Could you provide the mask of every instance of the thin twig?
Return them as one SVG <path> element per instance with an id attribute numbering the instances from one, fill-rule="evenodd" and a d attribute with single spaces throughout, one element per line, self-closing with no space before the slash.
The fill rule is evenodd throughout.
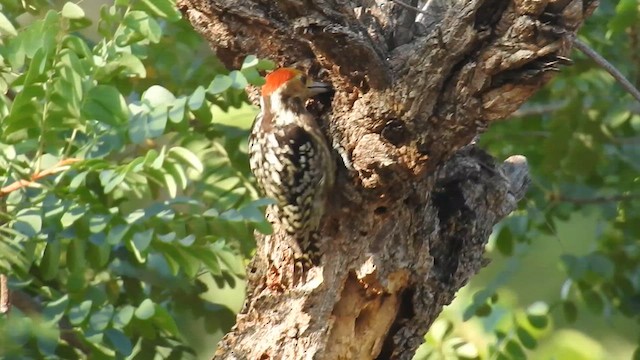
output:
<path id="1" fill-rule="evenodd" d="M 569 101 L 564 101 L 554 102 L 546 104 L 539 104 L 529 105 L 521 108 L 511 115 L 511 117 L 523 117 L 537 115 L 541 115 L 554 112 L 562 109 L 569 105 Z"/>
<path id="2" fill-rule="evenodd" d="M 628 92 L 638 101 L 640 102 L 640 91 L 634 87 L 634 86 L 630 81 L 626 79 L 624 75 L 603 57 L 585 43 L 574 37 L 573 42 L 574 46 L 590 58 L 604 69 L 613 76 L 616 81 Z"/>
<path id="3" fill-rule="evenodd" d="M 7 276 L 4 274 L 0 274 L 0 314 L 6 314 L 10 309 L 11 304 L 10 299 L 10 292 L 9 292 Z"/>
<path id="4" fill-rule="evenodd" d="M 53 167 L 49 169 L 39 172 L 37 172 L 32 175 L 30 180 L 21 179 L 16 181 L 10 185 L 0 188 L 0 198 L 6 196 L 12 192 L 18 190 L 22 188 L 33 186 L 38 186 L 37 181 L 45 177 L 62 172 L 70 168 L 70 165 L 76 162 L 80 161 L 80 159 L 70 158 L 61 161 Z"/>
<path id="5" fill-rule="evenodd" d="M 640 199 L 640 194 L 617 194 L 619 195 L 604 196 L 589 198 L 575 198 L 569 197 L 562 195 L 557 195 L 551 200 L 554 202 L 566 202 L 571 203 L 577 205 L 585 205 L 606 203 L 613 202 L 618 202 L 627 201 L 635 199 Z"/>
<path id="6" fill-rule="evenodd" d="M 571 103 L 568 101 L 557 101 L 559 102 L 543 103 L 535 103 L 524 105 L 509 117 L 516 118 L 529 116 L 542 115 L 552 113 L 559 110 L 562 110 L 567 107 Z M 633 102 L 625 106 L 630 113 L 634 114 L 640 114 L 640 103 Z M 588 106 L 582 106 L 583 110 L 588 110 Z"/>
<path id="7" fill-rule="evenodd" d="M 92 349 L 82 340 L 81 340 L 73 330 L 73 327 L 66 316 L 64 316 L 59 320 L 58 324 L 60 328 L 60 338 L 72 347 L 82 352 L 86 356 L 83 358 L 91 358 Z M 42 305 L 31 296 L 24 292 L 17 290 L 12 293 L 12 302 L 14 307 L 26 315 L 32 317 L 41 314 L 42 310 Z"/>

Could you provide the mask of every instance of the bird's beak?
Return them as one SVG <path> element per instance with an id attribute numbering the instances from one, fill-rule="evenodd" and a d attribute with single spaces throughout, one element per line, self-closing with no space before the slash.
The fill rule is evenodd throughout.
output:
<path id="1" fill-rule="evenodd" d="M 319 94 L 328 92 L 332 89 L 331 85 L 319 82 L 312 82 L 311 84 L 307 85 L 307 87 L 310 96 L 314 96 Z"/>

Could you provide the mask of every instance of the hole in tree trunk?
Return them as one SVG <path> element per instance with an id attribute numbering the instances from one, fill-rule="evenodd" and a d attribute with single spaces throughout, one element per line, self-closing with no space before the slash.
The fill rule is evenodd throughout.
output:
<path id="1" fill-rule="evenodd" d="M 377 215 L 382 215 L 386 213 L 387 212 L 387 208 L 383 206 L 379 207 L 378 207 L 374 210 L 374 214 Z"/>

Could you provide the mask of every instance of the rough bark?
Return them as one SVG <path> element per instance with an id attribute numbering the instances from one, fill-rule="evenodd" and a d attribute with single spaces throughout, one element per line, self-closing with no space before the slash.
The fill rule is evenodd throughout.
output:
<path id="1" fill-rule="evenodd" d="M 526 159 L 516 155 L 499 164 L 471 142 L 494 121 L 508 116 L 549 80 L 570 53 L 572 35 L 597 6 L 596 0 L 442 0 L 416 22 L 417 12 L 391 1 L 355 0 L 179 0 L 179 7 L 197 30 L 208 39 L 220 59 L 230 67 L 238 67 L 248 53 L 272 59 L 281 65 L 298 64 L 314 75 L 332 83 L 336 91 L 331 99 L 322 99 L 309 106 L 319 117 L 341 161 L 336 189 L 323 223 L 322 266 L 311 269 L 304 281 L 295 280 L 287 238 L 276 229 L 273 235 L 259 238 L 256 255 L 248 271 L 249 290 L 247 300 L 234 328 L 220 343 L 216 359 L 410 359 L 430 325 L 458 290 L 484 265 L 483 250 L 494 224 L 514 210 L 528 183 Z M 402 1 L 416 7 L 417 0 Z"/>

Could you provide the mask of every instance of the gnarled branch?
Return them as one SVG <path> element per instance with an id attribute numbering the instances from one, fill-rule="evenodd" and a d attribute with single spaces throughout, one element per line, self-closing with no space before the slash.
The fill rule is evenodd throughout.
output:
<path id="1" fill-rule="evenodd" d="M 481 254 L 494 224 L 514 210 L 529 181 L 525 158 L 515 156 L 500 165 L 470 142 L 494 121 L 508 116 L 549 80 L 567 60 L 575 31 L 597 5 L 596 0 L 432 0 L 416 22 L 417 11 L 393 1 L 351 0 L 179 0 L 179 7 L 194 26 L 208 39 L 220 59 L 229 67 L 237 67 L 247 53 L 269 58 L 282 65 L 303 64 L 313 76 L 323 75 L 337 90 L 326 111 L 316 111 L 345 166 L 340 168 L 334 197 L 323 223 L 322 266 L 311 269 L 305 282 L 294 283 L 288 243 L 276 225 L 274 235 L 259 238 L 257 254 L 250 267 L 248 298 L 233 330 L 222 340 L 216 356 L 225 359 L 337 359 L 410 358 L 430 325 L 460 287 L 485 263 Z M 408 5 L 418 7 L 418 0 L 405 0 Z"/>

